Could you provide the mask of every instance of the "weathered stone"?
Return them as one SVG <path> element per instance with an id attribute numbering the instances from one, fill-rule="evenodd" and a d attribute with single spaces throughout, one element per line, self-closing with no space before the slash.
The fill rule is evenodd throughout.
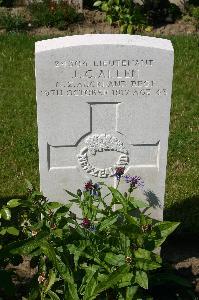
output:
<path id="1" fill-rule="evenodd" d="M 117 185 L 114 175 L 115 166 L 125 166 L 125 174 L 141 176 L 145 183 L 144 189 L 136 192 L 136 196 L 142 199 L 147 199 L 154 208 L 152 213 L 155 218 L 162 219 L 165 185 L 171 97 L 173 64 L 173 48 L 169 40 L 147 37 L 123 35 L 85 35 L 83 36 L 73 36 L 42 41 L 36 43 L 36 73 L 39 149 L 41 189 L 50 200 L 65 201 L 67 197 L 64 189 L 74 191 L 84 186 L 84 182 L 91 179 L 95 182 L 104 180 L 108 184 Z M 128 185 L 122 181 L 120 187 L 121 191 L 127 191 Z"/>
<path id="2" fill-rule="evenodd" d="M 81 11 L 83 8 L 83 0 L 64 0 L 62 1 L 68 2 L 68 3 L 76 8 Z M 36 0 L 17 0 L 16 4 L 19 5 L 27 5 L 33 2 L 34 1 Z M 37 0 L 37 2 L 41 2 L 44 0 Z M 54 0 L 51 2 L 55 1 L 53 2 L 57 2 L 60 0 Z"/>

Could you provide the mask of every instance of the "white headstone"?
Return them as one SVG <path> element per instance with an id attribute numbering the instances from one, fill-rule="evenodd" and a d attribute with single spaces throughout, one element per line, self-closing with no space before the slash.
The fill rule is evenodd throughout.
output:
<path id="1" fill-rule="evenodd" d="M 116 166 L 125 166 L 125 174 L 141 176 L 145 183 L 144 191 L 136 191 L 138 197 L 148 200 L 154 207 L 153 216 L 158 219 L 162 219 L 165 185 L 170 111 L 172 84 L 173 62 L 173 48 L 170 41 L 160 38 L 125 35 L 86 35 L 82 36 L 71 36 L 36 42 L 36 77 L 39 147 L 40 174 L 41 190 L 48 199 L 54 201 L 65 201 L 68 197 L 64 189 L 70 190 L 74 192 L 90 179 L 94 182 L 103 181 L 111 185 L 116 185 L 116 179 L 113 175 Z M 123 192 L 128 188 L 127 184 L 122 181 L 120 188 Z"/>
<path id="2" fill-rule="evenodd" d="M 67 2 L 70 6 L 71 5 L 77 9 L 81 11 L 82 11 L 83 7 L 83 0 L 63 0 L 63 2 Z M 41 2 L 44 0 L 17 0 L 17 4 L 20 5 L 28 5 L 36 1 L 37 2 Z M 54 0 L 54 2 L 59 2 L 59 0 Z"/>

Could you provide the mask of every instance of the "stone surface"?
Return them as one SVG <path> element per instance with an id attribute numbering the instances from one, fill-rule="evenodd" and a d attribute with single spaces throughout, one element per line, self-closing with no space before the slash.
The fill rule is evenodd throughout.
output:
<path id="1" fill-rule="evenodd" d="M 72 5 L 78 9 L 81 10 L 83 9 L 83 0 L 62 0 L 66 2 L 67 2 L 71 5 Z M 19 5 L 27 5 L 35 1 L 36 0 L 17 0 L 16 4 Z M 37 0 L 37 2 L 42 2 L 42 0 Z M 54 2 L 58 2 L 60 0 L 54 0 Z"/>
<path id="2" fill-rule="evenodd" d="M 73 36 L 42 41 L 36 43 L 36 77 L 39 151 L 41 188 L 44 194 L 49 200 L 64 201 L 68 199 L 64 189 L 75 191 L 83 186 L 86 181 L 92 178 L 93 182 L 104 181 L 108 184 L 116 185 L 116 179 L 113 175 L 116 166 L 125 166 L 126 174 L 141 176 L 145 183 L 144 189 L 136 192 L 138 197 L 148 200 L 153 207 L 152 213 L 155 218 L 161 219 L 163 210 L 166 170 L 172 83 L 173 61 L 173 48 L 170 41 L 156 38 L 124 35 L 85 35 L 83 36 Z M 120 188 L 123 192 L 128 188 L 126 183 L 121 183 Z"/>

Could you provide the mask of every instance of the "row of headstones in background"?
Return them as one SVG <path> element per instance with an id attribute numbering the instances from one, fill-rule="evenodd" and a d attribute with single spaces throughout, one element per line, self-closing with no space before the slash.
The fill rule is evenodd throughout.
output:
<path id="1" fill-rule="evenodd" d="M 81 11 L 83 8 L 83 0 L 62 0 L 64 1 L 75 7 L 79 10 Z M 36 0 L 16 0 L 16 5 L 27 5 L 33 2 L 34 1 Z M 37 2 L 41 2 L 44 0 L 37 0 Z M 60 0 L 54 0 L 53 1 L 57 2 Z"/>
<path id="2" fill-rule="evenodd" d="M 72 36 L 41 41 L 36 43 L 36 78 L 37 100 L 40 179 L 42 192 L 49 200 L 65 202 L 68 198 L 65 189 L 75 192 L 79 188 L 83 187 L 85 182 L 91 179 L 93 182 L 104 181 L 110 185 L 116 185 L 116 178 L 114 177 L 115 167 L 120 166 L 125 166 L 125 174 L 141 176 L 145 183 L 143 190 L 136 190 L 136 196 L 149 202 L 152 207 L 152 216 L 158 219 L 162 219 L 163 212 L 170 113 L 173 66 L 173 48 L 170 41 L 152 37 L 121 35 L 108 35 L 94 35 Z M 122 180 L 120 187 L 120 191 L 126 191 L 128 185 Z"/>

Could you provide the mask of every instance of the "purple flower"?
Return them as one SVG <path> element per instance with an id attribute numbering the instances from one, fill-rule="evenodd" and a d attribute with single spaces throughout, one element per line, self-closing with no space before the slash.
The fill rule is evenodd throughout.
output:
<path id="1" fill-rule="evenodd" d="M 87 218 L 83 218 L 82 226 L 85 228 L 89 228 L 91 224 L 90 220 Z"/>
<path id="2" fill-rule="evenodd" d="M 85 190 L 88 191 L 92 190 L 93 188 L 93 184 L 91 180 L 85 183 Z"/>
<path id="3" fill-rule="evenodd" d="M 127 175 L 125 176 L 124 176 L 126 183 L 130 183 L 130 186 L 133 188 L 138 188 L 136 187 L 143 188 L 144 186 L 144 181 L 140 178 L 142 177 L 137 176 L 133 176 Z"/>
<path id="4" fill-rule="evenodd" d="M 85 184 L 85 190 L 90 192 L 91 196 L 92 195 L 98 196 L 99 195 L 100 187 L 98 183 L 93 184 L 91 180 L 86 183 Z"/>
<path id="5" fill-rule="evenodd" d="M 116 171 L 114 175 L 115 177 L 116 175 L 117 180 L 120 180 L 121 177 L 124 173 L 125 167 L 116 167 Z"/>
<path id="6" fill-rule="evenodd" d="M 95 225 L 93 224 L 92 224 L 89 229 L 89 231 L 93 232 L 94 234 L 96 231 L 97 230 Z"/>

